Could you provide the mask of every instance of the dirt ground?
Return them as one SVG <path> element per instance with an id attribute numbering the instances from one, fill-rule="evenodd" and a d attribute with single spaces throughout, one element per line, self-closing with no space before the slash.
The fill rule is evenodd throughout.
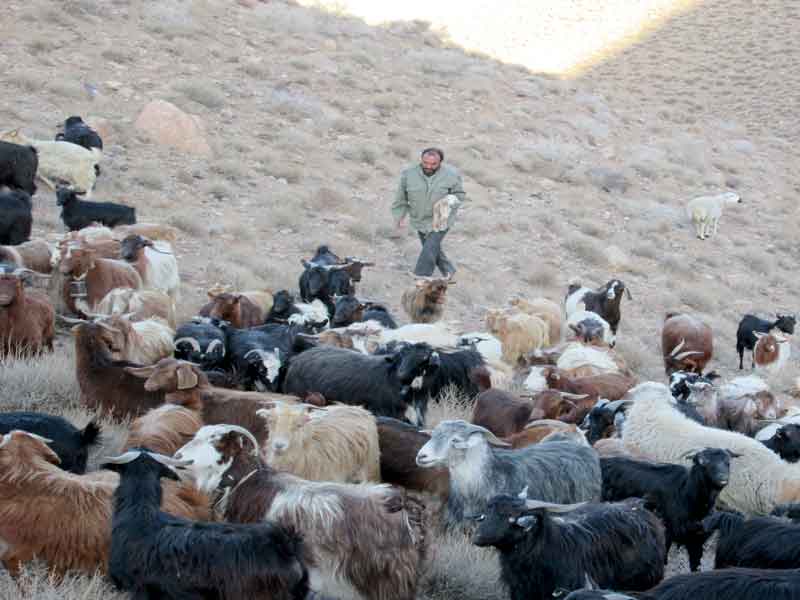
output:
<path id="1" fill-rule="evenodd" d="M 800 280 L 792 276 L 800 258 L 797 231 L 799 103 L 796 32 L 800 26 L 800 6 L 790 1 L 709 0 L 705 2 L 642 0 L 635 9 L 620 0 L 534 1 L 437 3 L 408 2 L 387 17 L 366 2 L 257 2 L 253 8 L 225 0 L 5 1 L 0 6 L 4 32 L 0 48 L 0 131 L 18 128 L 38 139 L 53 139 L 56 124 L 71 114 L 107 119 L 111 126 L 95 198 L 135 204 L 140 221 L 170 223 L 180 230 L 177 251 L 182 281 L 181 317 L 194 315 L 211 284 L 224 281 L 241 289 L 296 289 L 301 260 L 325 242 L 339 253 L 374 260 L 358 291 L 366 297 L 387 302 L 403 322 L 400 300 L 420 245 L 412 232 L 393 238 L 389 208 L 400 171 L 425 147 L 438 144 L 463 175 L 469 200 L 444 245 L 460 271 L 449 295 L 446 318 L 463 331 L 480 328 L 486 307 L 504 305 L 512 294 L 561 300 L 570 279 L 594 286 L 622 277 L 634 296 L 623 302 L 618 348 L 641 379 L 663 380 L 659 331 L 667 310 L 689 311 L 709 321 L 715 332 L 714 368 L 726 378 L 738 375 L 734 333 L 743 313 L 795 312 Z M 83 423 L 91 416 L 78 407 L 69 338 L 64 336 L 55 355 L 36 362 L 0 364 L 0 405 L 64 412 Z M 493 556 L 445 539 L 435 554 L 421 598 L 500 598 Z M 165 99 L 202 120 L 214 155 L 201 157 L 159 146 L 132 126 L 143 106 L 152 99 Z M 744 204 L 727 208 L 716 239 L 696 240 L 683 208 L 690 197 L 730 189 L 740 193 Z M 28 580 L 23 598 L 115 598 L 100 578 L 49 584 L 37 570 Z M 62 232 L 54 195 L 42 186 L 34 199 L 34 237 Z M 781 397 L 800 371 L 796 358 L 772 384 Z M 124 442 L 124 427 L 108 423 L 113 433 L 106 451 Z M 2 579 L 0 598 L 20 598 L 20 591 Z M 676 555 L 670 569 L 688 570 Z"/>

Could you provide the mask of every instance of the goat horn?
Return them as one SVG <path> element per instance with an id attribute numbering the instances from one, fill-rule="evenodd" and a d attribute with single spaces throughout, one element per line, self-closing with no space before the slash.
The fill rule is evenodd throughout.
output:
<path id="1" fill-rule="evenodd" d="M 702 449 L 692 449 L 680 455 L 679 458 L 684 459 L 685 459 L 689 458 L 698 453 L 702 451 Z"/>
<path id="2" fill-rule="evenodd" d="M 149 456 L 158 462 L 166 466 L 170 467 L 183 468 L 188 466 L 192 464 L 194 460 L 179 460 L 172 457 L 157 453 L 153 452 L 146 452 Z"/>
<path id="3" fill-rule="evenodd" d="M 213 351 L 216 346 L 217 345 L 223 346 L 222 347 L 223 357 L 225 353 L 225 348 L 223 343 L 220 339 L 215 339 L 210 342 L 207 348 L 206 352 L 209 353 Z"/>
<path id="4" fill-rule="evenodd" d="M 671 357 L 675 357 L 676 355 L 685 344 L 685 338 L 682 338 L 681 342 L 674 347 L 669 356 Z"/>
<path id="5" fill-rule="evenodd" d="M 178 345 L 185 342 L 190 344 L 195 352 L 202 353 L 199 342 L 195 338 L 189 337 L 182 337 L 174 340 L 173 344 L 176 349 Z"/>
<path id="6" fill-rule="evenodd" d="M 604 408 L 610 409 L 613 413 L 622 408 L 627 408 L 633 404 L 632 400 L 621 399 L 613 402 L 609 402 L 608 404 L 604 405 Z"/>
<path id="7" fill-rule="evenodd" d="M 252 349 L 245 354 L 243 358 L 246 359 L 251 355 L 253 354 L 257 355 L 260 359 L 264 360 L 267 353 L 262 349 Z"/>
<path id="8" fill-rule="evenodd" d="M 565 399 L 574 400 L 580 400 L 589 397 L 589 394 L 577 394 L 565 392 L 560 392 L 561 397 Z"/>
<path id="9" fill-rule="evenodd" d="M 526 499 L 525 504 L 526 508 L 531 509 L 544 508 L 547 512 L 562 513 L 572 511 L 588 503 L 583 502 L 572 504 L 557 504 L 536 500 Z"/>
<path id="10" fill-rule="evenodd" d="M 225 425 L 221 427 L 223 427 L 225 432 L 233 432 L 241 434 L 251 441 L 254 447 L 252 453 L 254 456 L 258 456 L 260 447 L 258 442 L 254 435 L 247 429 L 243 427 L 236 425 Z"/>
<path id="11" fill-rule="evenodd" d="M 527 497 L 529 487 L 527 484 L 523 489 L 518 495 L 519 498 L 524 500 L 528 498 Z"/>
<path id="12" fill-rule="evenodd" d="M 540 419 L 531 421 L 524 426 L 524 429 L 532 429 L 540 427 L 553 427 L 559 429 L 565 429 L 570 425 L 561 421 L 550 419 Z"/>
<path id="13" fill-rule="evenodd" d="M 687 357 L 693 355 L 701 355 L 704 353 L 700 351 L 688 351 L 672 356 L 676 360 L 682 360 Z"/>
<path id="14" fill-rule="evenodd" d="M 86 323 L 89 321 L 83 319 L 79 319 L 68 317 L 58 314 L 55 317 L 59 320 L 71 325 Z"/>
<path id="15" fill-rule="evenodd" d="M 126 464 L 131 462 L 136 459 L 140 456 L 142 452 L 133 450 L 125 452 L 121 455 L 113 457 L 108 457 L 104 460 L 102 462 L 114 464 Z"/>
<path id="16" fill-rule="evenodd" d="M 17 433 L 26 435 L 43 443 L 48 444 L 52 443 L 53 439 L 46 438 L 37 434 L 26 431 L 24 430 L 17 429 L 9 431 L 7 435 L 7 440 L 5 435 L 3 436 L 3 440 L 0 444 L 0 449 L 9 442 L 13 433 Z"/>
<path id="17" fill-rule="evenodd" d="M 471 433 L 479 432 L 483 434 L 488 443 L 492 445 L 499 446 L 509 447 L 511 444 L 497 437 L 494 433 L 487 429 L 483 427 L 476 425 L 472 425 L 472 429 Z"/>

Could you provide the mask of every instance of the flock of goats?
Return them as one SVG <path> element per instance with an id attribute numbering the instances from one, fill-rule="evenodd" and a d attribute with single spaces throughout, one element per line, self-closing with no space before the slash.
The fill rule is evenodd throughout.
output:
<path id="1" fill-rule="evenodd" d="M 463 535 L 463 543 L 496 548 L 503 582 L 513 600 L 547 599 L 754 600 L 800 599 L 800 510 L 800 412 L 771 393 L 766 377 L 785 366 L 796 319 L 785 314 L 772 321 L 745 315 L 736 334 L 740 362 L 749 349 L 754 373 L 721 384 L 706 368 L 713 351 L 712 330 L 692 314 L 667 314 L 661 347 L 669 383 L 639 382 L 614 348 L 623 296 L 630 293 L 618 278 L 595 290 L 571 284 L 564 302 L 518 298 L 486 315 L 486 331 L 455 333 L 442 322 L 450 279 L 420 278 L 401 298 L 409 323 L 400 327 L 385 305 L 357 298 L 355 288 L 369 262 L 338 256 L 325 245 L 303 264 L 298 292 L 238 291 L 217 285 L 191 322 L 175 323 L 181 278 L 172 248 L 177 232 L 167 225 L 137 223 L 134 208 L 87 199 L 99 170 L 103 141 L 78 117 L 70 117 L 56 142 L 31 140 L 14 131 L 13 142 L 0 142 L 0 347 L 5 355 L 33 356 L 52 351 L 57 318 L 71 324 L 81 404 L 92 411 L 132 423 L 121 455 L 103 459 L 101 469 L 87 473 L 87 455 L 103 434 L 96 421 L 79 429 L 61 417 L 32 412 L 3 412 L 0 417 L 0 557 L 12 576 L 34 557 L 44 560 L 55 573 L 101 571 L 134 598 L 325 598 L 414 599 L 434 529 Z M 37 177 L 54 187 L 68 232 L 54 243 L 31 239 L 31 201 Z M 428 406 L 445 398 L 472 409 L 471 420 L 447 420 L 425 430 Z M 662 580 L 671 544 L 687 548 L 691 572 Z M 714 571 L 698 572 L 704 544 L 719 531 Z"/>

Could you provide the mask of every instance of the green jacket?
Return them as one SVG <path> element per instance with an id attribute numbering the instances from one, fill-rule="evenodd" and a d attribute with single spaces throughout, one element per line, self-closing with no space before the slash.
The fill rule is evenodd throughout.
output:
<path id="1" fill-rule="evenodd" d="M 431 178 L 426 177 L 422 171 L 421 166 L 418 164 L 407 168 L 402 172 L 399 185 L 391 208 L 393 217 L 396 223 L 409 213 L 411 226 L 418 231 L 425 233 L 432 232 L 433 203 L 449 194 L 455 195 L 462 203 L 465 199 L 465 194 L 460 173 L 453 167 L 443 163 Z M 452 227 L 458 209 L 451 209 L 447 227 Z"/>

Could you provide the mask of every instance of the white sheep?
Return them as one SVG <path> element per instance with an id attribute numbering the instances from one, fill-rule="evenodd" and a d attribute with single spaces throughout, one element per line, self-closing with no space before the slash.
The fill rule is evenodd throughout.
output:
<path id="1" fill-rule="evenodd" d="M 724 205 L 729 204 L 742 203 L 741 197 L 737 193 L 731 192 L 726 192 L 721 194 L 713 196 L 701 196 L 690 200 L 687 206 L 687 214 L 694 224 L 699 239 L 704 239 L 708 236 L 717 234 L 718 224 L 722 214 Z"/>
<path id="2" fill-rule="evenodd" d="M 592 311 L 582 310 L 577 310 L 569 315 L 566 323 L 568 331 L 567 333 L 575 339 L 580 333 L 579 324 L 585 321 L 592 321 L 596 323 L 598 327 L 602 329 L 602 342 L 610 347 L 615 341 L 615 337 L 611 331 L 610 324 L 598 314 Z"/>
<path id="3" fill-rule="evenodd" d="M 675 408 L 673 398 L 667 385 L 647 381 L 631 389 L 625 398 L 633 401 L 626 418 L 622 437 L 626 449 L 633 453 L 641 453 L 653 460 L 686 465 L 687 454 L 708 447 L 728 449 L 742 456 L 732 460 L 729 484 L 720 492 L 719 503 L 729 508 L 747 513 L 768 514 L 776 505 L 800 501 L 800 465 L 786 462 L 760 442 L 739 433 L 704 426 L 686 417 Z"/>
<path id="4" fill-rule="evenodd" d="M 101 157 L 101 153 L 98 149 L 88 150 L 81 146 L 69 142 L 36 140 L 27 137 L 17 129 L 0 134 L 0 140 L 21 145 L 32 146 L 37 150 L 39 163 L 36 175 L 49 187 L 55 191 L 56 183 L 63 182 L 69 184 L 76 192 L 84 194 L 88 199 L 91 195 L 97 176 L 96 169 Z"/>

